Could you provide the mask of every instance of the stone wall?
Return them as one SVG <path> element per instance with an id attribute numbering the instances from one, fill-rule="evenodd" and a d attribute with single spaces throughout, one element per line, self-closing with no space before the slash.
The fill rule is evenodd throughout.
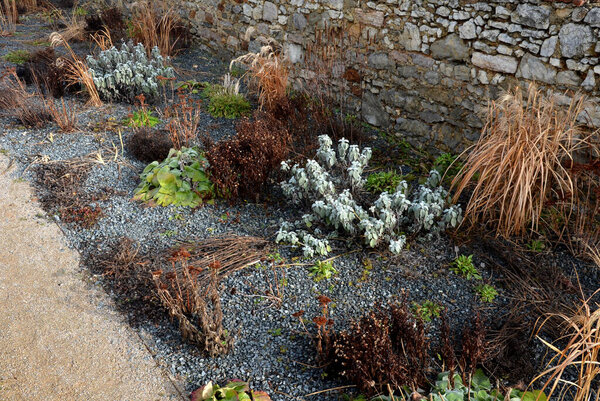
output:
<path id="1" fill-rule="evenodd" d="M 458 151 L 478 137 L 488 99 L 497 97 L 503 88 L 533 80 L 558 93 L 581 90 L 593 98 L 600 95 L 596 80 L 600 70 L 597 59 L 600 55 L 600 8 L 589 5 L 575 8 L 572 4 L 502 0 L 479 2 L 464 0 L 269 0 L 190 0 L 182 2 L 200 40 L 213 49 L 235 54 L 258 49 L 266 38 L 273 37 L 283 44 L 291 60 L 297 67 L 297 76 L 302 76 L 302 65 L 307 46 L 315 40 L 315 32 L 327 26 L 342 26 L 354 45 L 350 51 L 348 70 L 356 73 L 341 75 L 356 77 L 349 85 L 359 86 L 352 90 L 356 112 L 368 122 L 430 149 Z M 589 124 L 600 125 L 600 112 L 593 105 L 586 114 Z"/>

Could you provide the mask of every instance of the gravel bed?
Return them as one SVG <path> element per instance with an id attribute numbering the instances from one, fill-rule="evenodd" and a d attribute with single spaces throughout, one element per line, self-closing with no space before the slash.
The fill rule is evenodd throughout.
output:
<path id="1" fill-rule="evenodd" d="M 332 315 L 337 329 L 347 328 L 350 321 L 360 317 L 377 303 L 384 304 L 406 295 L 410 302 L 433 301 L 446 307 L 449 320 L 454 328 L 462 328 L 472 318 L 475 308 L 491 318 L 501 315 L 508 302 L 508 292 L 500 287 L 498 300 L 490 306 L 482 305 L 474 291 L 474 284 L 448 271 L 448 264 L 459 254 L 474 253 L 470 248 L 456 246 L 450 239 L 444 237 L 430 241 L 417 241 L 402 255 L 392 258 L 362 250 L 350 254 L 342 245 L 332 254 L 341 254 L 333 263 L 339 274 L 328 280 L 315 281 L 308 273 L 309 266 L 294 266 L 279 272 L 285 276 L 286 286 L 279 281 L 283 295 L 279 305 L 264 294 L 270 285 L 277 285 L 272 268 L 250 267 L 232 274 L 220 283 L 226 328 L 235 335 L 235 346 L 231 354 L 207 359 L 197 349 L 183 341 L 174 323 L 165 318 L 160 322 L 140 322 L 135 328 L 148 343 L 162 365 L 174 375 L 184 380 L 189 391 L 211 380 L 220 383 L 232 378 L 249 380 L 255 389 L 268 391 L 274 401 L 298 399 L 337 399 L 337 393 L 324 393 L 312 398 L 304 398 L 306 394 L 347 384 L 326 376 L 316 364 L 314 347 L 293 313 L 303 309 L 308 320 L 319 314 L 317 295 L 326 295 L 333 300 Z M 281 221 L 292 218 L 299 212 L 282 201 L 263 204 L 240 202 L 233 204 L 223 201 L 195 209 L 171 207 L 148 207 L 131 199 L 139 181 L 138 177 L 145 165 L 134 159 L 126 152 L 113 161 L 115 149 L 120 150 L 120 139 L 116 131 L 106 131 L 106 120 L 121 121 L 129 114 L 130 105 L 108 104 L 98 109 L 86 109 L 79 114 L 79 125 L 84 128 L 81 132 L 62 134 L 52 125 L 39 130 L 23 129 L 7 118 L 0 121 L 0 149 L 15 161 L 23 178 L 34 181 L 33 167 L 35 163 L 86 158 L 91 167 L 81 190 L 91 193 L 114 191 L 107 199 L 96 201 L 104 214 L 93 228 L 85 229 L 62 222 L 58 216 L 53 216 L 65 233 L 70 244 L 84 255 L 101 252 L 118 238 L 128 237 L 139 243 L 143 253 L 153 253 L 176 245 L 178 241 L 198 240 L 222 233 L 261 236 L 271 240 Z M 181 71 L 181 79 L 217 81 L 227 65 L 201 50 L 192 48 L 174 60 Z M 233 121 L 213 118 L 203 112 L 200 129 L 216 140 L 230 136 L 235 132 Z M 495 282 L 500 274 L 483 264 L 476 253 L 475 261 L 486 282 Z M 32 18 L 18 30 L 29 39 L 41 37 Z M 0 56 L 22 44 L 2 37 Z M 279 247 L 277 251 L 289 263 L 297 254 L 287 247 Z M 131 134 L 131 129 L 122 126 L 122 138 L 125 143 Z M 586 275 L 590 287 L 597 285 L 598 276 Z M 70 97 L 67 102 L 83 108 L 82 100 Z M 372 261 L 373 269 L 365 269 L 365 259 Z M 432 327 L 432 342 L 436 340 L 436 328 Z M 563 260 L 570 260 L 566 255 L 556 255 Z"/>

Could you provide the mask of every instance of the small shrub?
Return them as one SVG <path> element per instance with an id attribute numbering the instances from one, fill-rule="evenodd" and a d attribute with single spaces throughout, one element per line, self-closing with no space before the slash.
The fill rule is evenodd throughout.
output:
<path id="1" fill-rule="evenodd" d="M 49 47 L 32 53 L 30 58 L 24 65 L 17 68 L 17 75 L 21 78 L 28 84 L 35 84 L 39 86 L 42 91 L 49 93 L 55 98 L 59 98 L 63 96 L 69 84 L 68 82 L 67 71 L 64 59 L 58 57 L 52 47 Z"/>
<path id="2" fill-rule="evenodd" d="M 161 131 L 147 127 L 141 127 L 133 130 L 134 132 L 128 143 L 128 150 L 137 159 L 149 163 L 156 161 L 162 161 L 167 157 L 173 145 L 167 133 L 163 131 Z"/>
<path id="3" fill-rule="evenodd" d="M 19 79 L 14 69 L 4 73 L 0 78 L 0 109 L 17 119 L 22 124 L 27 127 L 33 127 L 38 128 L 42 127 L 54 119 L 48 110 L 45 100 L 37 94 L 28 92 L 25 83 Z"/>
<path id="4" fill-rule="evenodd" d="M 30 60 L 31 55 L 28 51 L 24 50 L 15 50 L 10 52 L 3 57 L 5 61 L 7 61 L 15 64 L 22 65 L 26 63 L 26 62 Z"/>
<path id="5" fill-rule="evenodd" d="M 334 341 L 335 359 L 335 364 L 340 367 L 342 376 L 356 384 L 361 392 L 372 394 L 386 388 L 388 384 L 395 388 L 399 388 L 406 385 L 416 389 L 426 383 L 425 372 L 429 364 L 428 350 L 429 346 L 423 322 L 409 311 L 405 304 L 393 304 L 386 310 L 378 308 L 352 324 L 349 331 L 341 333 Z"/>
<path id="6" fill-rule="evenodd" d="M 174 70 L 164 64 L 170 60 L 161 56 L 157 47 L 153 49 L 149 58 L 142 44 L 132 47 L 124 43 L 119 50 L 114 47 L 101 53 L 95 58 L 91 56 L 86 57 L 89 67 L 89 71 L 101 96 L 108 101 L 126 101 L 131 102 L 141 94 L 152 100 L 159 94 L 159 76 L 166 77 L 174 77 Z"/>
<path id="7" fill-rule="evenodd" d="M 174 205 L 196 207 L 214 197 L 214 188 L 206 173 L 207 163 L 205 157 L 197 148 L 184 148 L 180 150 L 172 149 L 163 162 L 154 161 L 147 166 L 140 176 L 142 181 L 136 190 L 134 200 L 153 201 L 162 206 Z"/>
<path id="8" fill-rule="evenodd" d="M 137 128 L 142 127 L 153 127 L 160 123 L 160 119 L 158 117 L 154 116 L 152 110 L 145 110 L 141 109 L 133 112 L 129 118 L 127 122 L 128 126 Z"/>
<path id="9" fill-rule="evenodd" d="M 382 171 L 374 173 L 368 175 L 365 185 L 365 189 L 370 192 L 377 194 L 384 192 L 393 193 L 396 189 L 402 180 L 402 176 L 398 174 L 394 171 Z"/>
<path id="10" fill-rule="evenodd" d="M 478 270 L 474 266 L 472 261 L 473 255 L 465 256 L 467 255 L 459 255 L 453 262 L 451 269 L 454 273 L 461 275 L 468 280 L 474 279 L 478 280 L 482 279 L 481 275 Z"/>
<path id="11" fill-rule="evenodd" d="M 482 284 L 484 285 L 479 285 L 475 287 L 476 290 L 479 295 L 482 302 L 487 303 L 493 303 L 498 294 L 497 290 L 492 286 L 488 284 Z"/>
<path id="12" fill-rule="evenodd" d="M 221 195 L 227 198 L 234 198 L 240 196 L 258 197 L 272 171 L 276 169 L 288 154 L 288 147 L 291 139 L 287 130 L 267 115 L 256 113 L 254 120 L 244 119 L 237 125 L 237 136 L 211 144 L 210 140 L 205 139 L 206 156 L 210 164 L 210 175 Z"/>
<path id="13" fill-rule="evenodd" d="M 420 186 L 413 197 L 409 199 L 408 184 L 402 180 L 393 193 L 383 192 L 371 206 L 369 199 L 361 196 L 365 183 L 363 172 L 371 157 L 371 148 L 365 148 L 360 152 L 358 145 L 350 145 L 347 140 L 341 138 L 336 151 L 329 136 L 319 136 L 320 147 L 317 152 L 317 160 L 309 159 L 303 168 L 297 164 L 292 167 L 287 163 L 282 163 L 282 170 L 291 176 L 288 181 L 280 183 L 284 194 L 295 204 L 303 203 L 310 206 L 310 213 L 303 215 L 301 220 L 291 223 L 286 222 L 281 226 L 276 238 L 276 242 L 286 242 L 302 248 L 305 256 L 326 255 L 330 250 L 329 240 L 317 237 L 323 234 L 321 227 L 333 231 L 332 236 L 338 237 L 340 231 L 352 238 L 359 238 L 369 247 L 374 248 L 386 242 L 390 251 L 395 254 L 399 254 L 406 242 L 406 237 L 403 233 L 404 228 L 416 233 L 424 233 L 429 236 L 437 235 L 447 227 L 456 227 L 461 221 L 461 207 L 448 205 L 448 194 L 439 184 L 441 176 L 437 171 L 433 169 L 424 185 Z"/>

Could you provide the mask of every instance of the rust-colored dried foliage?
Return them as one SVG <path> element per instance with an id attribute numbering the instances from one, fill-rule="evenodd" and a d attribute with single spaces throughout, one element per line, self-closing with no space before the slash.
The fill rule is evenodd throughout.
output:
<path id="1" fill-rule="evenodd" d="M 289 72 L 289 67 L 287 62 L 282 56 L 280 47 L 277 43 L 273 43 L 262 47 L 258 53 L 249 53 L 233 60 L 230 64 L 230 68 L 236 64 L 241 64 L 246 66 L 249 70 L 251 87 L 257 88 L 260 109 L 269 112 L 275 111 L 287 102 L 287 91 Z"/>
<path id="2" fill-rule="evenodd" d="M 387 310 L 380 307 L 353 323 L 350 330 L 339 334 L 334 342 L 335 362 L 341 367 L 341 374 L 359 387 L 360 391 L 370 394 L 380 392 L 389 384 L 395 388 L 405 385 L 415 388 L 426 384 L 425 371 L 429 363 L 428 349 L 429 345 L 426 335 L 423 322 L 412 314 L 405 303 L 391 305 Z"/>
<path id="3" fill-rule="evenodd" d="M 214 143 L 205 138 L 205 144 L 207 151 L 206 156 L 209 162 L 211 179 L 216 185 L 222 196 L 229 198 L 235 198 L 239 196 L 258 197 L 266 182 L 271 172 L 279 168 L 280 164 L 287 156 L 291 139 L 288 131 L 276 120 L 269 115 L 257 113 L 253 119 L 242 119 L 237 126 L 237 136 Z"/>
<path id="4" fill-rule="evenodd" d="M 156 161 L 162 161 L 167 157 L 170 150 L 173 146 L 173 144 L 167 132 L 149 127 L 143 126 L 142 127 L 134 128 L 134 131 L 129 140 L 127 150 L 137 159 L 149 163 Z"/>
<path id="5" fill-rule="evenodd" d="M 102 216 L 101 209 L 94 202 L 93 196 L 83 192 L 80 187 L 87 176 L 89 169 L 89 164 L 73 162 L 73 163 L 62 162 L 39 165 L 35 170 L 37 183 L 44 189 L 40 198 L 40 202 L 44 209 L 52 213 L 58 213 L 62 221 L 69 223 L 74 223 L 84 228 L 92 228 Z"/>
<path id="6" fill-rule="evenodd" d="M 223 315 L 220 298 L 218 272 L 212 268 L 209 281 L 199 280 L 199 274 L 206 268 L 189 264 L 186 257 L 181 255 L 176 255 L 171 260 L 171 268 L 165 271 L 159 270 L 152 273 L 158 296 L 169 313 L 171 317 L 176 318 L 183 337 L 196 344 L 211 357 L 226 353 L 233 347 L 233 339 L 223 327 Z"/>
<path id="7" fill-rule="evenodd" d="M 165 117 L 170 118 L 167 128 L 169 132 L 171 142 L 176 149 L 183 147 L 190 147 L 197 139 L 201 115 L 201 105 L 200 101 L 194 100 L 187 94 L 178 89 L 177 96 L 178 101 L 165 109 Z"/>

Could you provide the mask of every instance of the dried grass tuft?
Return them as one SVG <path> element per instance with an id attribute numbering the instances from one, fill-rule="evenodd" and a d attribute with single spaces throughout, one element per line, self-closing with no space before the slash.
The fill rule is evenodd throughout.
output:
<path id="1" fill-rule="evenodd" d="M 479 140 L 470 153 L 462 170 L 453 181 L 452 185 L 456 192 L 455 202 L 464 190 L 475 182 L 465 213 L 472 226 L 489 225 L 500 235 L 508 237 L 515 234 L 524 234 L 528 230 L 537 231 L 542 214 L 549 201 L 561 198 L 571 206 L 575 204 L 575 185 L 565 165 L 572 163 L 577 152 L 582 150 L 590 144 L 577 122 L 577 118 L 584 108 L 584 97 L 574 97 L 568 107 L 561 108 L 554 97 L 545 96 L 535 85 L 530 84 L 525 97 L 519 87 L 508 91 L 498 100 L 490 103 L 486 122 Z"/>
<path id="2" fill-rule="evenodd" d="M 15 0 L 4 0 L 0 5 L 0 36 L 8 36 L 13 34 L 16 30 L 16 25 L 18 21 L 18 12 L 16 2 Z"/>
<path id="3" fill-rule="evenodd" d="M 102 102 L 86 62 L 77 56 L 63 36 L 60 33 L 54 32 L 50 35 L 50 40 L 53 47 L 64 46 L 68 51 L 71 59 L 65 59 L 65 68 L 67 72 L 66 77 L 70 84 L 71 85 L 81 84 L 85 89 L 89 97 L 88 105 L 89 104 L 96 107 L 102 106 Z"/>
<path id="4" fill-rule="evenodd" d="M 571 399 L 575 401 L 588 401 L 600 399 L 600 390 L 595 383 L 595 379 L 600 373 L 600 310 L 599 305 L 591 306 L 591 299 L 598 294 L 600 289 L 587 299 L 582 299 L 580 307 L 571 314 L 553 314 L 543 321 L 539 328 L 538 333 L 550 318 L 560 318 L 564 324 L 564 336 L 558 340 L 566 340 L 567 344 L 563 346 L 554 345 L 537 336 L 555 354 L 548 363 L 548 368 L 536 377 L 533 382 L 539 381 L 543 376 L 550 375 L 540 390 L 544 391 L 549 387 L 548 400 L 560 388 L 560 393 L 557 399 Z M 577 380 L 573 383 L 563 377 L 570 368 L 577 372 Z"/>
<path id="5" fill-rule="evenodd" d="M 173 56 L 176 52 L 188 39 L 188 34 L 186 26 L 174 7 L 167 7 L 165 1 L 149 0 L 145 0 L 133 3 L 131 21 L 133 28 L 133 36 L 135 40 L 143 44 L 149 54 L 153 47 L 158 47 L 161 53 L 164 57 Z"/>
<path id="6" fill-rule="evenodd" d="M 261 47 L 263 48 L 257 53 L 249 53 L 232 60 L 230 64 L 230 69 L 236 64 L 240 64 L 246 66 L 249 70 L 251 77 L 251 81 L 258 89 L 259 108 L 272 112 L 279 106 L 287 101 L 287 90 L 289 73 L 289 69 L 287 63 L 276 49 L 276 44 Z"/>

